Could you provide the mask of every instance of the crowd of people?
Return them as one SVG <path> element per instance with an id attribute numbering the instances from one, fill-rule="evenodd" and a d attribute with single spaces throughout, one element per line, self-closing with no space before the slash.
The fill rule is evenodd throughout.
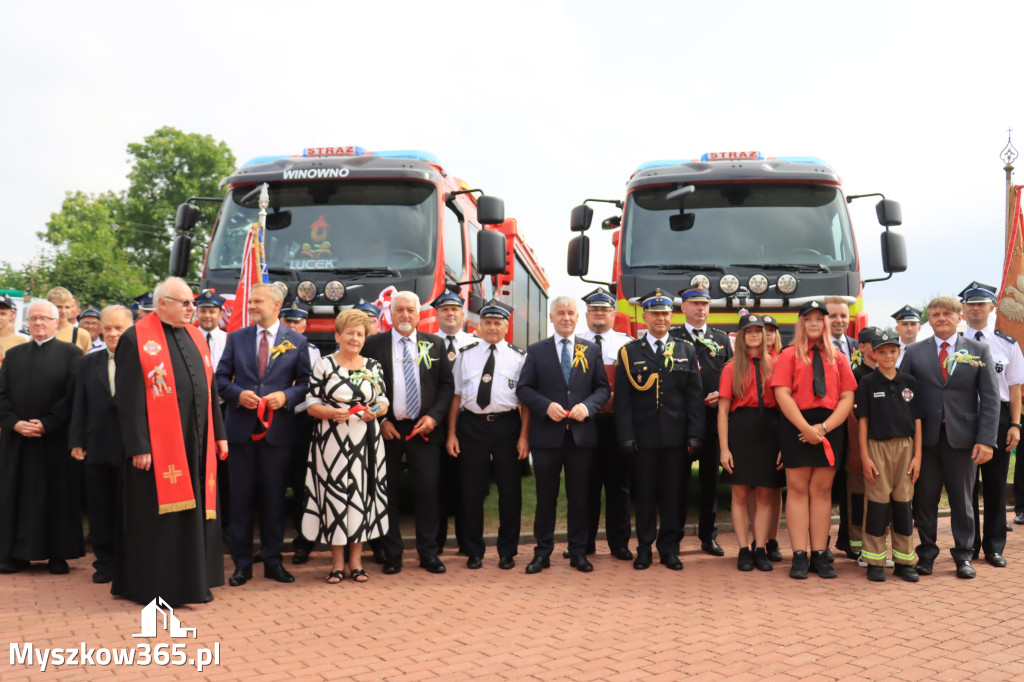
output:
<path id="1" fill-rule="evenodd" d="M 569 566 L 591 572 L 602 510 L 609 553 L 643 571 L 654 561 L 678 572 L 693 462 L 698 463 L 697 536 L 703 553 L 725 556 L 716 534 L 719 476 L 730 484 L 739 571 L 769 571 L 783 559 L 778 542 L 784 488 L 791 578 L 836 577 L 834 549 L 865 567 L 869 580 L 884 581 L 886 566 L 906 582 L 931 574 L 940 550 L 936 530 L 941 491 L 948 493 L 957 577 L 974 578 L 973 559 L 1005 567 L 1007 477 L 1010 455 L 1019 442 L 1024 358 L 1016 341 L 992 326 L 996 289 L 973 281 L 957 298 L 940 295 L 926 306 L 933 336 L 917 342 L 922 312 L 908 305 L 895 314 L 896 330 L 868 327 L 849 337 L 849 305 L 840 297 L 804 303 L 786 348 L 776 318 L 740 311 L 735 337 L 708 326 L 710 292 L 697 286 L 677 293 L 686 324 L 673 328 L 674 297 L 657 290 L 639 299 L 645 330 L 638 340 L 613 329 L 617 300 L 601 287 L 582 299 L 558 296 L 549 303 L 553 335 L 524 349 L 506 342 L 513 309 L 496 299 L 484 303 L 474 335 L 465 331 L 465 301 L 449 291 L 433 301 L 439 332 L 419 332 L 422 301 L 411 291 L 396 292 L 390 301 L 391 330 L 379 332 L 380 310 L 365 301 L 336 315 L 333 353 L 324 354 L 304 336 L 308 311 L 272 285 L 255 285 L 245 302 L 251 324 L 227 335 L 220 327 L 224 301 L 212 291 L 194 292 L 184 280 L 169 277 L 133 305 L 82 309 L 68 290 L 57 286 L 25 309 L 29 338 L 13 330 L 15 300 L 0 297 L 0 573 L 15 573 L 40 560 L 58 575 L 85 551 L 81 513 L 87 511 L 95 583 L 111 583 L 111 593 L 145 604 L 158 595 L 170 604 L 207 602 L 225 581 L 223 542 L 234 565 L 227 584 L 242 588 L 260 562 L 267 580 L 295 582 L 285 565 L 285 536 L 292 525 L 292 564 L 304 564 L 319 544 L 329 547 L 328 583 L 367 582 L 364 542 L 386 576 L 403 571 L 402 495 L 411 490 L 418 566 L 442 574 L 449 513 L 455 513 L 455 541 L 470 570 L 484 567 L 484 504 L 493 477 L 498 499 L 497 566 L 515 568 L 521 533 L 523 471 L 531 461 L 536 483 L 535 546 L 524 572 L 532 575 L 551 567 L 558 496 L 564 475 Z M 1024 524 L 1024 476 L 1018 466 L 1015 523 Z M 841 511 L 835 543 L 831 536 L 833 501 Z M 261 540 L 254 552 L 255 516 Z M 399 485 L 405 468 L 412 486 Z"/>

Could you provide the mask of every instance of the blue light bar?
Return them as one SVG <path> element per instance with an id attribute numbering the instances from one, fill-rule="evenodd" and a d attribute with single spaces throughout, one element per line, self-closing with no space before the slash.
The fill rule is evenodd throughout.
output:
<path id="1" fill-rule="evenodd" d="M 369 154 L 383 158 L 404 159 L 412 159 L 440 165 L 439 161 L 435 155 L 429 152 L 418 150 L 392 150 L 388 151 L 374 151 Z"/>
<path id="2" fill-rule="evenodd" d="M 643 163 L 635 169 L 634 174 L 649 169 L 673 166 L 676 166 L 692 162 L 692 159 L 680 159 L 676 160 L 656 160 Z"/>

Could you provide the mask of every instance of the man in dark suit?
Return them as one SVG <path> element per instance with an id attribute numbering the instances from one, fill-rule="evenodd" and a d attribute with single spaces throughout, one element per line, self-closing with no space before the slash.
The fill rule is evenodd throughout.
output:
<path id="1" fill-rule="evenodd" d="M 834 453 L 836 458 L 836 471 L 832 489 L 832 499 L 839 507 L 839 522 L 835 547 L 845 552 L 848 558 L 854 559 L 858 558 L 858 553 L 850 543 L 846 465 L 849 454 L 849 443 L 844 442 L 844 447 Z M 849 305 L 843 297 L 836 296 L 825 299 L 830 338 L 835 348 L 846 356 L 847 361 L 851 363 L 859 344 L 858 340 L 847 334 L 850 318 Z"/>
<path id="2" fill-rule="evenodd" d="M 705 423 L 711 425 L 717 424 L 719 378 L 723 367 L 732 356 L 732 348 L 728 335 L 723 330 L 714 329 L 707 325 L 710 303 L 710 294 L 707 289 L 697 286 L 679 292 L 681 307 L 686 319 L 684 325 L 672 330 L 672 335 L 692 344 L 697 353 L 703 389 L 705 393 Z M 702 551 L 714 556 L 724 556 L 724 551 L 717 542 L 717 502 L 720 456 L 717 428 L 710 427 L 705 430 L 702 446 L 690 449 L 690 456 L 698 458 L 700 492 L 698 533 Z M 680 504 L 681 522 L 685 527 L 690 468 L 685 468 L 681 482 L 682 492 Z"/>
<path id="3" fill-rule="evenodd" d="M 93 564 L 95 570 L 91 580 L 95 583 L 107 583 L 112 580 L 114 567 L 114 540 L 116 528 L 119 474 L 124 456 L 121 431 L 114 398 L 114 381 L 115 373 L 114 354 L 121 334 L 133 324 L 131 312 L 125 306 L 115 305 L 104 308 L 100 315 L 101 337 L 105 344 L 105 351 L 88 354 L 80 361 L 74 395 L 69 436 L 72 457 L 84 462 L 87 513 L 89 522 L 89 536 L 96 559 Z"/>
<path id="4" fill-rule="evenodd" d="M 262 553 L 265 576 L 279 582 L 294 583 L 294 578 L 283 568 L 281 554 L 286 516 L 285 499 L 290 453 L 296 437 L 294 407 L 304 401 L 311 372 L 308 343 L 305 337 L 281 324 L 278 317 L 282 302 L 281 292 L 274 285 L 262 284 L 253 287 L 247 302 L 249 317 L 255 323 L 229 334 L 217 371 L 217 387 L 226 405 L 225 425 L 230 449 L 228 463 L 232 496 L 229 546 L 236 569 L 228 581 L 231 586 L 243 585 L 252 575 L 253 504 L 259 497 Z"/>
<path id="5" fill-rule="evenodd" d="M 678 556 L 682 531 L 679 504 L 680 491 L 678 482 L 690 460 L 686 449 L 692 444 L 697 450 L 705 429 L 705 392 L 702 386 L 696 352 L 691 343 L 669 337 L 673 301 L 658 289 L 642 299 L 644 322 L 648 328 L 646 334 L 622 347 L 616 364 L 615 421 L 623 457 L 633 460 L 632 495 L 635 504 L 638 545 L 634 568 L 640 570 L 649 568 L 652 558 L 651 547 L 656 538 L 661 563 L 673 570 L 682 570 L 683 566 Z M 661 524 L 658 532 L 656 514 L 659 507 Z"/>
<path id="6" fill-rule="evenodd" d="M 445 434 L 438 426 L 446 415 L 454 394 L 452 363 L 447 357 L 443 340 L 438 336 L 418 331 L 420 300 L 414 292 L 404 291 L 393 294 L 391 303 L 392 330 L 370 336 L 364 345 L 363 354 L 381 363 L 391 414 L 382 421 L 381 430 L 384 439 L 387 468 L 389 532 L 382 540 L 385 557 L 383 572 L 391 575 L 401 571 L 403 547 L 399 523 L 399 485 L 404 454 L 413 483 L 417 550 L 421 567 L 432 573 L 445 573 L 446 567 L 439 558 L 438 529 L 440 524 L 441 504 L 439 498 L 440 467 Z"/>
<path id="7" fill-rule="evenodd" d="M 937 297 L 928 304 L 928 322 L 936 335 L 907 347 L 899 371 L 916 377 L 924 412 L 922 466 L 914 493 L 914 519 L 919 535 L 917 572 L 922 575 L 930 575 L 939 552 L 936 542 L 938 506 L 943 485 L 947 491 L 955 546 L 951 550 L 959 578 L 973 578 L 976 574 L 971 562 L 976 520 L 972 508 L 972 496 L 977 466 L 990 460 L 996 446 L 1000 404 L 995 371 L 988 345 L 956 334 L 962 304 L 952 297 Z"/>
<path id="8" fill-rule="evenodd" d="M 538 573 L 550 565 L 560 476 L 564 465 L 567 503 L 568 545 L 570 564 L 583 572 L 593 571 L 593 566 L 586 557 L 587 523 L 587 497 L 590 473 L 590 461 L 597 442 L 597 430 L 593 419 L 610 399 L 610 388 L 601 353 L 595 344 L 575 336 L 578 313 L 575 299 L 560 295 L 550 303 L 550 319 L 556 335 L 530 345 L 521 374 L 517 392 L 519 400 L 531 411 L 529 440 L 534 462 L 537 500 L 534 531 L 537 541 L 533 560 L 525 567 L 528 574 Z"/>

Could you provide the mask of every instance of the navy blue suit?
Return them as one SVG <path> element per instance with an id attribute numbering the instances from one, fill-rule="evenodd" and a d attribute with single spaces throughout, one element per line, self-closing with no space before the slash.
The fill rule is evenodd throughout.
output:
<path id="1" fill-rule="evenodd" d="M 232 500 L 230 512 L 230 552 L 237 568 L 248 568 L 252 561 L 252 513 L 258 487 L 261 515 L 261 540 L 265 567 L 280 565 L 285 522 L 285 497 L 290 449 L 296 437 L 294 406 L 305 400 L 311 371 L 307 339 L 281 324 L 269 345 L 272 349 L 287 340 L 295 347 L 274 358 L 269 353 L 265 374 L 261 379 L 258 370 L 256 325 L 251 325 L 229 334 L 216 374 L 217 388 L 226 405 L 225 426 L 229 443 L 228 465 Z M 247 389 L 262 397 L 283 390 L 287 403 L 274 412 L 271 427 L 263 439 L 253 442 L 253 435 L 262 431 L 255 411 L 239 406 L 239 395 Z"/>
<path id="2" fill-rule="evenodd" d="M 534 463 L 537 492 L 537 504 L 534 531 L 537 541 L 535 556 L 548 557 L 552 553 L 555 512 L 563 463 L 565 467 L 569 553 L 581 556 L 585 555 L 587 531 L 587 498 L 590 462 L 597 439 L 597 430 L 594 418 L 610 399 L 610 387 L 602 356 L 596 345 L 577 336 L 569 355 L 575 358 L 575 346 L 582 346 L 586 365 L 579 363 L 571 369 L 569 381 L 565 380 L 560 362 L 560 345 L 557 351 L 554 336 L 530 345 L 516 392 L 520 402 L 532 411 L 529 438 Z M 557 422 L 548 417 L 546 411 L 553 401 L 567 411 L 581 403 L 587 408 L 589 417 L 582 422 L 567 418 Z"/>

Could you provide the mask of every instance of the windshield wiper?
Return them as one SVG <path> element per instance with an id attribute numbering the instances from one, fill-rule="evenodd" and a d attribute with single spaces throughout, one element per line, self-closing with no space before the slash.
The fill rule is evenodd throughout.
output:
<path id="1" fill-rule="evenodd" d="M 716 272 L 724 272 L 722 266 L 688 264 L 663 264 L 661 265 L 643 265 L 629 266 L 633 269 L 659 269 L 667 271 L 683 271 L 690 270 Z"/>
<path id="2" fill-rule="evenodd" d="M 335 274 L 373 275 L 390 276 L 398 278 L 402 276 L 400 271 L 394 268 L 383 266 L 375 267 L 346 267 L 336 268 L 329 270 Z"/>
<path id="3" fill-rule="evenodd" d="M 823 264 L 784 264 L 762 263 L 732 263 L 729 267 L 743 267 L 767 269 L 794 269 L 801 272 L 819 272 L 830 273 L 831 271 L 828 267 Z"/>

